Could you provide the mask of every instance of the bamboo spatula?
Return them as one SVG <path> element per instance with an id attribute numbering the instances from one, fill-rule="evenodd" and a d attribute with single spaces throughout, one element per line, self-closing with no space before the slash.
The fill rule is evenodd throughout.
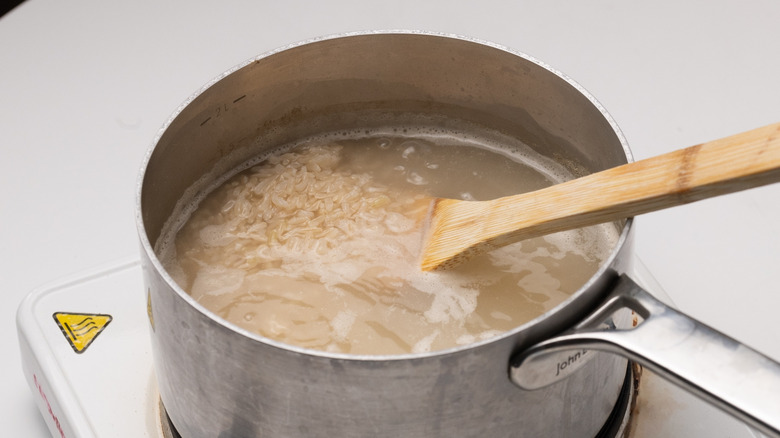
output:
<path id="1" fill-rule="evenodd" d="M 716 196 L 780 181 L 780 122 L 739 134 L 613 168 L 532 192 L 485 201 L 467 201 L 438 198 L 433 200 L 420 263 L 423 270 L 451 267 L 477 254 L 518 241 L 560 231 L 608 222 Z"/>

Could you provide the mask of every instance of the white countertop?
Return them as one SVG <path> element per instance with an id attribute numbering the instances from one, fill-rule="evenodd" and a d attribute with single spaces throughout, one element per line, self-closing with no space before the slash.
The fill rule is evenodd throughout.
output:
<path id="1" fill-rule="evenodd" d="M 7 436 L 37 438 L 49 435 L 22 374 L 14 319 L 18 303 L 35 286 L 138 253 L 133 204 L 140 161 L 163 122 L 185 98 L 219 73 L 248 58 L 289 43 L 323 35 L 369 29 L 419 29 L 461 34 L 495 42 L 537 57 L 577 80 L 607 108 L 624 132 L 638 159 L 780 121 L 780 1 L 599 1 L 493 2 L 413 1 L 253 2 L 150 2 L 28 0 L 0 20 L 0 224 L 2 297 L 5 304 L 0 307 L 0 340 L 4 357 L 0 364 L 0 428 Z M 776 310 L 780 305 L 780 184 L 643 216 L 636 221 L 637 253 L 677 305 L 687 313 L 780 361 L 780 330 Z"/>

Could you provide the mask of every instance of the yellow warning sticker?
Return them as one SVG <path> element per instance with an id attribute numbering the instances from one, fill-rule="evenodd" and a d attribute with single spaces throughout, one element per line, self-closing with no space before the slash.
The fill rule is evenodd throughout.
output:
<path id="1" fill-rule="evenodd" d="M 86 350 L 113 319 L 111 315 L 102 314 L 72 313 L 58 312 L 53 314 L 53 317 L 63 334 L 75 352 L 81 354 Z"/>

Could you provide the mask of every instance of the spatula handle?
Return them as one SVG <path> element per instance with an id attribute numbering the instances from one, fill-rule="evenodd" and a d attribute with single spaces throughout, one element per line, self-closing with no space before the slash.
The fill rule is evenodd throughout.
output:
<path id="1" fill-rule="evenodd" d="M 519 228 L 534 225 L 539 234 L 611 221 L 780 181 L 780 123 L 617 167 L 537 191 L 535 197 L 513 196 L 490 201 L 496 211 L 505 210 L 497 216 L 517 218 L 515 223 L 498 224 L 504 231 L 497 230 L 495 234 L 511 233 Z M 516 236 L 506 236 L 517 241 L 528 231 L 518 231 Z M 505 214 L 510 207 L 516 214 Z"/>

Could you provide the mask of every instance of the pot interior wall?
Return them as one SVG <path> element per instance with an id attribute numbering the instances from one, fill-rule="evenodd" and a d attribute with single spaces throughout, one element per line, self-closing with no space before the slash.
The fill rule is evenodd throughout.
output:
<path id="1" fill-rule="evenodd" d="M 600 170 L 626 162 L 626 152 L 615 129 L 596 106 L 573 85 L 535 62 L 503 49 L 455 38 L 417 34 L 371 34 L 328 39 L 294 47 L 252 60 L 206 88 L 189 102 L 171 122 L 159 139 L 146 168 L 141 195 L 141 211 L 144 228 L 150 243 L 154 246 L 167 220 L 176 214 L 177 201 L 194 196 L 215 178 L 250 158 L 283 144 L 323 132 L 416 124 L 423 124 L 454 128 L 464 124 L 473 124 L 518 138 L 538 151 L 566 165 L 576 175 Z"/>

